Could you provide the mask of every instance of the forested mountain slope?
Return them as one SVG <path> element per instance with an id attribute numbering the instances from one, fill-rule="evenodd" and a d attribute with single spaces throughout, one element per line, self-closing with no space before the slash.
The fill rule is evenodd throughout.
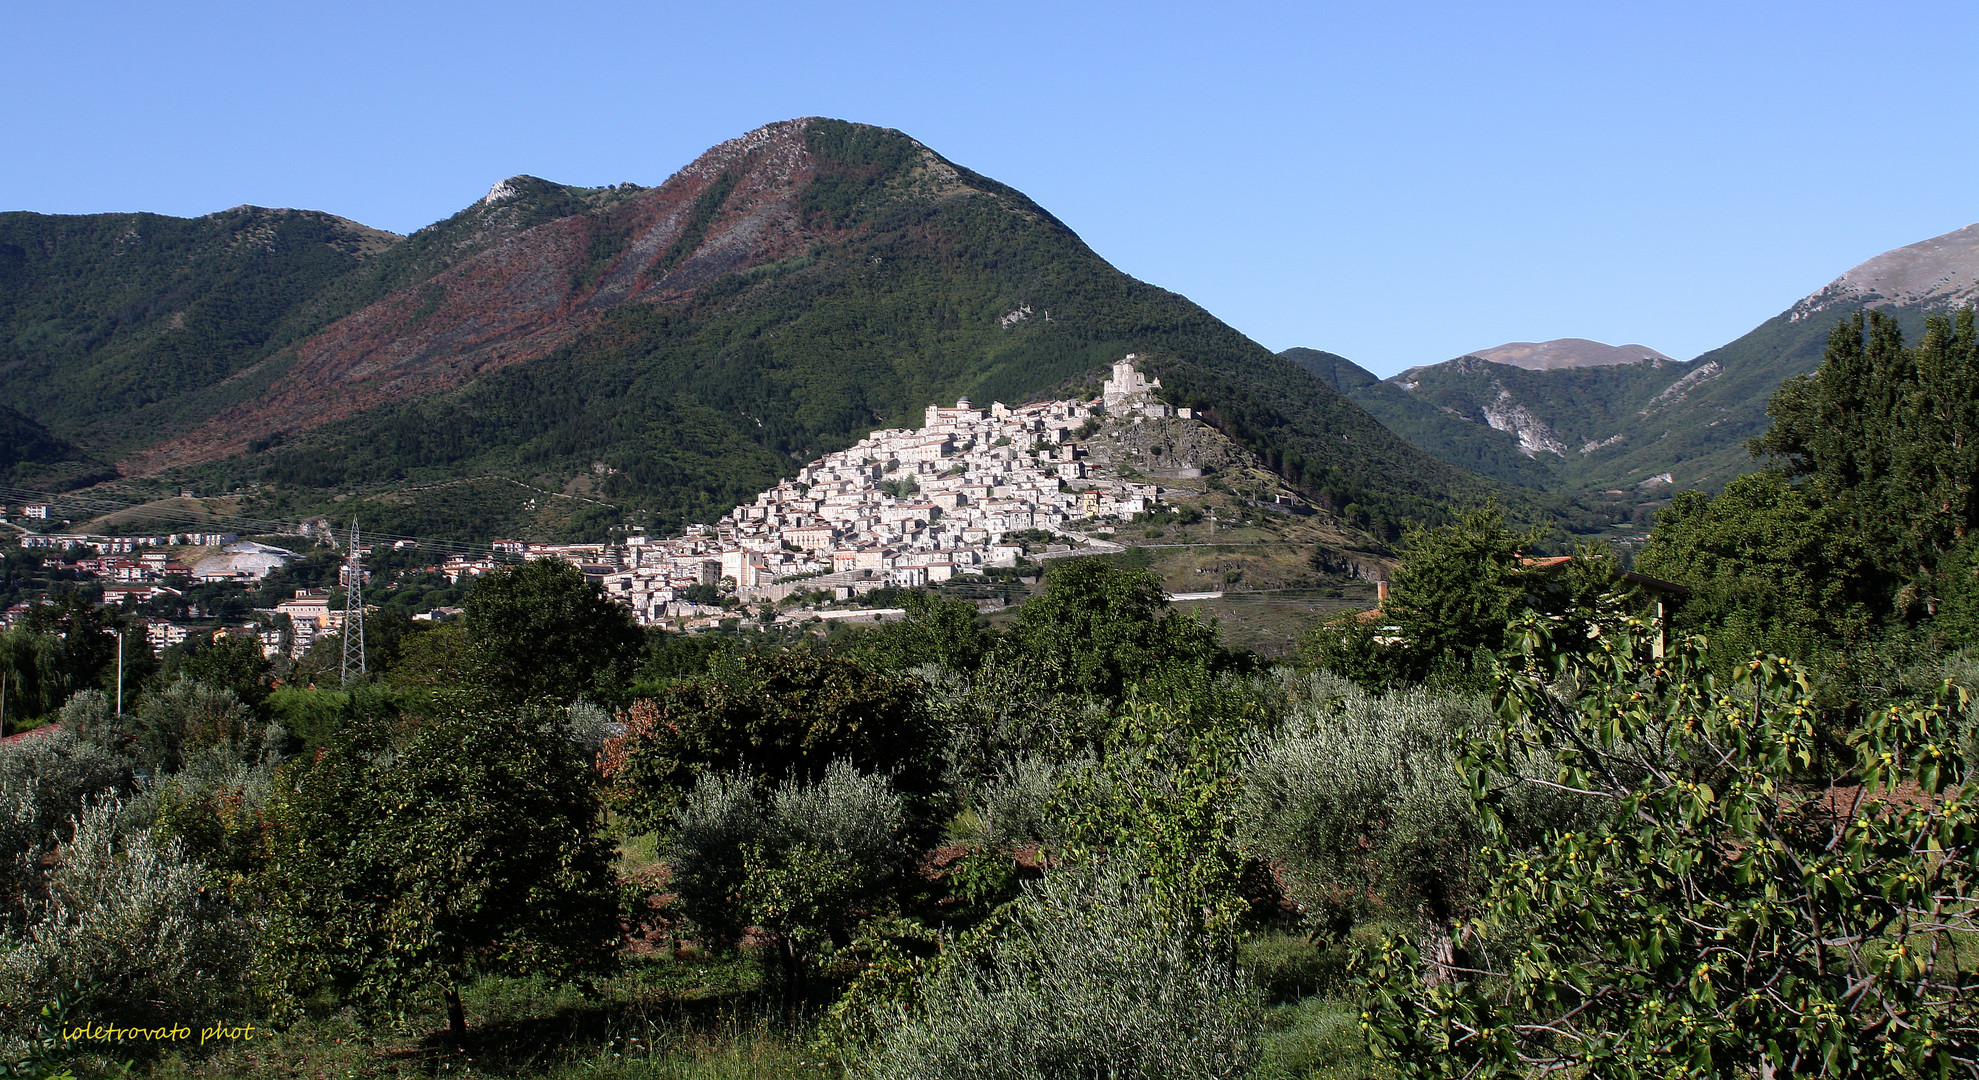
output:
<path id="1" fill-rule="evenodd" d="M 1745 447 L 1768 428 L 1766 404 L 1784 381 L 1815 370 L 1834 326 L 1867 307 L 1891 316 L 1911 340 L 1920 336 L 1927 315 L 1968 305 L 1979 297 L 1979 224 L 1869 259 L 1737 340 L 1687 362 L 1674 362 L 1640 346 L 1609 347 L 1577 339 L 1508 345 L 1379 379 L 1341 358 L 1298 348 L 1281 354 L 1319 375 L 1413 443 L 1444 460 L 1495 478 L 1564 495 L 1607 491 L 1654 502 L 1675 488 L 1715 489 L 1758 466 Z M 1623 362 L 1640 351 L 1647 360 Z"/>
<path id="2" fill-rule="evenodd" d="M 1313 373 L 1361 406 L 1392 431 L 1444 461 L 1503 482 L 1543 490 L 1553 477 L 1548 468 L 1521 451 L 1516 436 L 1494 429 L 1476 417 L 1439 404 L 1378 377 L 1335 353 L 1294 347 L 1278 354 Z"/>
<path id="3" fill-rule="evenodd" d="M 10 215 L 7 252 L 24 300 L 8 311 L 1 391 L 21 387 L 22 412 L 133 476 L 195 475 L 229 489 L 259 484 L 264 509 L 299 513 L 353 495 L 413 527 L 436 484 L 495 475 L 586 498 L 592 517 L 671 523 L 719 512 L 807 460 L 882 426 L 913 422 L 929 401 L 1026 397 L 1091 384 L 1105 364 L 1136 351 L 1176 403 L 1197 408 L 1317 501 L 1378 532 L 1493 488 L 1414 449 L 1322 381 L 1255 344 L 1184 298 L 1121 274 L 1023 194 L 953 164 L 899 132 L 821 119 L 777 123 L 716 147 L 657 188 L 573 189 L 522 176 L 499 184 L 473 208 L 403 239 L 307 212 L 246 210 L 189 221 L 126 215 L 73 219 Z M 64 305 L 92 313 L 51 336 L 41 328 Z M 153 271 L 122 276 L 122 257 L 141 248 Z M 128 404 L 111 408 L 85 385 L 123 393 Z M 169 265 L 185 298 L 162 288 Z M 199 349 L 179 339 L 198 328 Z"/>

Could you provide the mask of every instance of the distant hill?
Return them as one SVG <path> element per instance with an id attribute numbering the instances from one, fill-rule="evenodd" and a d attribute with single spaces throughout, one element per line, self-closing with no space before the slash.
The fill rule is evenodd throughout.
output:
<path id="1" fill-rule="evenodd" d="M 1542 342 L 1513 342 L 1466 354 L 1475 358 L 1530 370 L 1541 371 L 1569 368 L 1641 363 L 1647 361 L 1671 362 L 1672 358 L 1656 350 L 1637 344 L 1613 346 L 1582 338 L 1563 338 Z"/>
<path id="2" fill-rule="evenodd" d="M 1921 333 L 1925 316 L 1979 300 L 1979 224 L 1869 259 L 1737 340 L 1683 363 L 1640 345 L 1612 347 L 1579 339 L 1505 345 L 1380 380 L 1339 357 L 1296 348 L 1280 354 L 1325 378 L 1400 435 L 1440 458 L 1504 481 L 1567 496 L 1617 499 L 1650 509 L 1675 489 L 1713 489 L 1758 466 L 1744 447 L 1767 427 L 1765 404 L 1785 379 L 1815 370 L 1835 323 L 1868 306 L 1894 314 L 1909 339 Z"/>
<path id="3" fill-rule="evenodd" d="M 1385 381 L 1335 353 L 1295 347 L 1278 354 L 1305 368 L 1354 401 L 1396 434 L 1449 463 L 1505 483 L 1544 491 L 1553 479 L 1551 470 L 1521 451 L 1517 438 L 1482 424 L 1475 419 Z"/>
<path id="4" fill-rule="evenodd" d="M 954 397 L 1015 400 L 1096 385 L 1106 364 L 1135 351 L 1175 403 L 1194 407 L 1319 505 L 1378 533 L 1497 489 L 1412 447 L 1305 369 L 1273 355 L 1182 297 L 1121 274 L 1022 193 L 958 166 L 898 131 L 808 118 L 770 125 L 712 149 L 658 187 L 573 188 L 530 177 L 510 178 L 452 218 L 401 238 L 318 212 L 243 208 L 193 220 L 145 215 L 1 215 L 0 395 L 51 432 L 134 477 L 189 477 L 209 489 L 255 491 L 248 509 L 266 516 L 361 512 L 370 528 L 437 535 L 570 534 L 626 522 L 666 527 L 712 517 L 808 460 Z"/>

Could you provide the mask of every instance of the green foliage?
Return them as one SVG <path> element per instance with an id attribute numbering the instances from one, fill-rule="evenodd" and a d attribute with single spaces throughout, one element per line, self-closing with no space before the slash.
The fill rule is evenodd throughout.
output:
<path id="1" fill-rule="evenodd" d="M 729 948 L 739 941 L 748 925 L 737 900 L 747 872 L 746 861 L 751 847 L 760 843 L 766 828 L 755 779 L 746 770 L 701 772 L 683 798 L 668 828 L 667 859 L 671 875 L 668 883 L 687 919 L 710 943 Z"/>
<path id="2" fill-rule="evenodd" d="M 126 673 L 133 687 L 150 669 L 151 654 L 140 635 L 125 628 L 116 609 L 102 609 L 80 594 L 68 592 L 55 596 L 52 602 L 33 604 L 14 626 L 0 635 L 0 672 L 6 680 L 5 709 L 10 725 L 52 713 L 78 691 L 89 688 L 115 689 L 119 632 L 128 635 Z"/>
<path id="3" fill-rule="evenodd" d="M 1244 768 L 1244 786 L 1237 805 L 1240 844 L 1247 853 L 1282 869 L 1289 894 L 1313 933 L 1338 939 L 1371 917 L 1412 925 L 1425 935 L 1449 936 L 1457 922 L 1471 912 L 1485 884 L 1480 875 L 1482 834 L 1455 764 L 1461 737 L 1486 714 L 1480 703 L 1464 698 L 1433 696 L 1419 689 L 1376 696 L 1357 691 L 1333 699 L 1308 690 L 1281 730 L 1253 745 Z"/>
<path id="4" fill-rule="evenodd" d="M 1039 1077 L 1235 1080 L 1258 1061 L 1261 1011 L 1257 993 L 1235 967 L 1230 939 L 1199 932 L 1174 932 L 1129 864 L 1102 869 L 1068 865 L 1027 888 L 997 937 L 973 949 L 951 947 L 908 1005 L 881 1012 L 875 1025 L 882 1033 L 877 1044 L 856 1063 L 853 1075 L 922 1080 L 997 1080 Z"/>
<path id="5" fill-rule="evenodd" d="M 1045 593 L 1025 603 L 999 647 L 1045 690 L 1118 699 L 1129 685 L 1168 669 L 1211 671 L 1223 662 L 1213 628 L 1189 614 L 1167 609 L 1160 580 L 1151 572 L 1120 569 L 1092 559 L 1069 559 L 1057 561 L 1047 573 Z"/>
<path id="6" fill-rule="evenodd" d="M 1973 478 L 1979 466 L 1979 335 L 1969 308 L 1952 316 L 1930 315 L 1918 345 L 1907 347 L 1897 318 L 1880 311 L 1857 311 L 1833 326 L 1820 370 L 1782 384 L 1767 409 L 1775 425 L 1750 448 L 1777 461 L 1780 470 L 1742 478 L 1713 500 L 1686 493 L 1664 512 L 1640 561 L 1643 570 L 1681 582 L 1696 594 L 1680 614 L 1685 626 L 1718 642 L 1720 666 L 1747 649 L 1763 649 L 1810 658 L 1853 651 L 1941 614 L 1949 616 L 1936 632 L 1956 645 L 1970 640 L 1972 579 L 1966 537 L 1979 522 L 1979 494 Z"/>
<path id="7" fill-rule="evenodd" d="M 399 644 L 399 655 L 384 678 L 386 685 L 410 697 L 427 698 L 452 690 L 482 685 L 484 667 L 488 661 L 486 654 L 478 649 L 466 625 L 460 620 L 431 624 L 402 636 Z"/>
<path id="8" fill-rule="evenodd" d="M 478 579 L 466 599 L 463 627 L 477 658 L 476 683 L 506 703 L 567 703 L 581 696 L 606 701 L 629 680 L 644 648 L 645 635 L 628 609 L 604 595 L 602 588 L 573 566 L 557 560 L 537 559 L 515 567 L 502 567 Z"/>
<path id="9" fill-rule="evenodd" d="M 12 628 L 0 633 L 0 719 L 7 721 L 6 733 L 11 734 L 22 729 L 25 721 L 40 718 L 64 701 L 68 680 L 62 670 L 60 640 L 49 634 L 34 633 L 21 628 Z"/>
<path id="10" fill-rule="evenodd" d="M 285 750 L 287 732 L 261 725 L 252 711 L 229 690 L 183 679 L 145 697 L 135 713 L 114 722 L 119 735 L 127 741 L 127 751 L 145 771 L 160 774 L 192 770 L 228 769 L 238 764 L 256 762 Z"/>
<path id="11" fill-rule="evenodd" d="M 45 428 L 11 408 L 0 406 L 0 481 L 19 483 L 41 470 L 34 468 L 76 459 L 81 456 L 77 448 L 51 435 Z"/>
<path id="12" fill-rule="evenodd" d="M 323 213 L 243 207 L 188 220 L 147 213 L 53 216 L 24 213 L 0 214 L 0 282 L 0 397 L 71 440 L 83 431 L 97 453 L 126 450 L 212 414 L 243 388 L 220 389 L 220 385 L 280 346 L 329 321 L 308 303 L 333 282 L 359 266 L 385 235 Z"/>
<path id="13" fill-rule="evenodd" d="M 606 746 L 604 767 L 617 807 L 644 828 L 661 826 L 702 773 L 742 770 L 771 779 L 814 780 L 836 759 L 845 759 L 861 771 L 890 774 L 905 793 L 921 801 L 934 792 L 938 775 L 938 734 L 919 702 L 913 681 L 872 671 L 848 660 L 795 652 L 776 652 L 721 666 L 706 675 L 674 682 L 660 699 L 636 703 L 628 713 L 626 732 Z"/>
<path id="14" fill-rule="evenodd" d="M 1222 932 L 1234 926 L 1244 908 L 1238 893 L 1245 860 L 1238 847 L 1235 806 L 1245 745 L 1252 732 L 1275 722 L 1250 684 L 1228 676 L 1149 701 L 1135 697 L 1122 705 L 1094 757 L 1064 770 L 1049 815 L 1063 836 L 1052 852 L 1056 859 L 1125 860 L 1145 878 L 1149 901 L 1176 932 L 1203 930 Z"/>
<path id="15" fill-rule="evenodd" d="M 906 170 L 918 162 L 912 142 L 897 131 L 822 119 L 806 129 L 806 144 L 818 160 L 814 181 L 804 189 L 799 205 L 804 216 L 819 218 L 828 228 L 839 229 L 855 223 L 863 213 L 883 206 L 889 182 L 904 180 Z"/>
<path id="16" fill-rule="evenodd" d="M 1816 771 L 1817 735 L 1807 674 L 1788 660 L 1753 658 L 1721 687 L 1694 644 L 1649 663 L 1642 623 L 1611 619 L 1596 637 L 1558 620 L 1528 619 L 1503 687 L 1503 724 L 1479 733 L 1460 762 L 1490 840 L 1490 892 L 1463 948 L 1470 961 L 1454 982 L 1424 985 L 1415 946 L 1393 939 L 1366 958 L 1368 1031 L 1404 1076 L 1463 1076 L 1544 1069 L 1592 1075 L 1710 1075 L 1939 1076 L 1969 1070 L 1968 1051 L 1979 1031 L 1979 996 L 1964 951 L 1975 932 L 1979 788 L 1958 752 L 1954 718 L 1968 706 L 1960 696 L 1878 710 L 1855 737 L 1852 767 L 1839 779 Z M 1536 783 L 1586 794 L 1598 817 L 1523 844 L 1509 833 L 1502 807 L 1511 790 Z M 1524 775 L 1518 762 L 1537 747 L 1558 763 L 1552 778 Z"/>
<path id="17" fill-rule="evenodd" d="M 1107 705 L 1074 695 L 1055 693 L 1038 685 L 1021 662 L 1007 662 L 994 653 L 974 672 L 958 673 L 923 668 L 916 672 L 922 682 L 925 708 L 945 737 L 944 753 L 950 782 L 961 788 L 976 785 L 1001 777 L 1016 759 L 1034 757 L 1054 763 L 1086 755 L 1103 739 L 1112 722 Z"/>
<path id="18" fill-rule="evenodd" d="M 906 613 L 901 620 L 883 624 L 861 636 L 851 650 L 857 660 L 882 670 L 903 671 L 930 663 L 955 671 L 970 671 L 979 666 L 991 647 L 992 635 L 973 604 L 920 591 L 905 592 L 901 602 Z"/>
<path id="19" fill-rule="evenodd" d="M 154 782 L 149 792 L 155 802 L 153 832 L 157 838 L 181 843 L 188 858 L 200 864 L 212 892 L 245 907 L 253 896 L 267 855 L 262 842 L 263 814 L 272 786 L 275 763 L 266 762 L 253 766 L 240 765 L 229 769 L 208 769 L 168 775 Z"/>
<path id="20" fill-rule="evenodd" d="M 1539 579 L 1521 561 L 1522 554 L 1540 539 L 1536 533 L 1514 533 L 1494 507 L 1472 511 L 1457 522 L 1435 528 L 1417 527 L 1405 540 L 1404 559 L 1394 572 L 1390 606 L 1384 608 L 1401 628 L 1404 644 L 1402 667 L 1406 677 L 1425 678 L 1440 665 L 1465 663 L 1480 650 L 1493 651 L 1503 646 L 1503 636 L 1514 615 L 1530 605 Z"/>
<path id="21" fill-rule="evenodd" d="M 269 679 L 274 664 L 267 657 L 257 636 L 242 634 L 227 634 L 186 656 L 178 668 L 181 677 L 228 690 L 249 708 L 258 708 L 267 698 L 271 690 Z"/>
<path id="22" fill-rule="evenodd" d="M 1871 556 L 1890 609 L 1898 615 L 1929 607 L 1935 592 L 1934 571 L 1959 540 L 1979 522 L 1979 355 L 1979 334 L 1969 307 L 1953 317 L 1930 316 L 1918 346 L 1906 348 L 1896 319 L 1880 311 L 1859 312 L 1834 328 L 1820 370 L 1784 384 L 1768 408 L 1775 426 L 1753 444 L 1754 452 L 1777 456 L 1790 476 L 1807 479 L 1836 520 Z"/>
<path id="23" fill-rule="evenodd" d="M 290 686 L 274 689 L 263 702 L 267 713 L 301 744 L 304 753 L 326 745 L 347 720 L 352 704 L 352 694 L 340 691 Z"/>
<path id="24" fill-rule="evenodd" d="M 1480 689 L 1487 679 L 1492 655 L 1506 644 L 1507 627 L 1524 611 L 1587 614 L 1602 606 L 1634 602 L 1605 550 L 1582 550 L 1561 566 L 1531 564 L 1524 556 L 1542 538 L 1538 529 L 1515 533 L 1496 507 L 1471 509 L 1449 525 L 1412 527 L 1405 540 L 1402 560 L 1394 572 L 1390 598 L 1377 614 L 1348 614 L 1313 629 L 1301 648 L 1306 663 L 1353 679 L 1368 690 L 1427 681 L 1460 688 Z"/>
<path id="25" fill-rule="evenodd" d="M 534 714 L 455 712 L 391 727 L 375 723 L 347 728 L 319 755 L 290 764 L 269 811 L 268 931 L 263 963 L 273 989 L 300 998 L 325 987 L 363 1007 L 398 1012 L 415 992 L 441 990 L 449 996 L 456 1039 L 463 1031 L 457 989 L 479 972 L 529 973 L 551 980 L 586 980 L 609 968 L 619 936 L 615 887 L 588 761 L 554 719 Z"/>
<path id="26" fill-rule="evenodd" d="M 182 844 L 123 826 L 124 804 L 110 799 L 80 806 L 67 836 L 33 888 L 21 922 L 0 929 L 0 1022 L 13 1029 L 0 1034 L 20 1035 L 19 1024 L 68 989 L 85 996 L 89 1014 L 133 1027 L 178 1022 L 213 1009 L 238 1010 L 247 1003 L 247 973 L 254 946 L 252 925 L 206 889 L 202 867 L 188 859 Z"/>
<path id="27" fill-rule="evenodd" d="M 24 903 L 40 890 L 42 870 L 59 845 L 68 838 L 73 818 L 82 808 L 132 794 L 137 779 L 131 762 L 96 742 L 80 738 L 71 731 L 53 731 L 21 743 L 0 745 L 0 851 L 8 856 L 0 866 L 0 925 L 17 924 L 26 918 Z"/>
<path id="28" fill-rule="evenodd" d="M 1649 542 L 1636 561 L 1641 572 L 1684 584 L 1691 592 L 1677 613 L 1680 627 L 1710 636 L 1721 667 L 1761 648 L 1812 659 L 1843 642 L 1864 638 L 1882 607 L 1868 543 L 1808 487 L 1790 484 L 1782 473 L 1768 470 L 1736 479 L 1715 499 L 1696 492 L 1682 492 L 1659 517 Z"/>
<path id="29" fill-rule="evenodd" d="M 1979 644 L 1979 534 L 1967 534 L 1938 565 L 1939 607 L 1930 627 L 1947 643 L 1961 647 Z"/>
<path id="30" fill-rule="evenodd" d="M 688 794 L 673 825 L 668 851 L 672 888 L 706 944 L 733 948 L 748 927 L 764 933 L 787 995 L 795 1000 L 825 954 L 849 946 L 860 923 L 887 913 L 910 870 L 912 852 L 905 842 L 905 803 L 884 776 L 863 774 L 840 758 L 830 763 L 816 782 L 785 780 L 762 798 L 757 780 L 744 773 L 704 773 Z"/>

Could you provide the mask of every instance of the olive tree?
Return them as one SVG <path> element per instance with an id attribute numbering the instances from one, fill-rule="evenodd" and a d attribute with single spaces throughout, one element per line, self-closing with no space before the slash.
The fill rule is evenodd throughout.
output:
<path id="1" fill-rule="evenodd" d="M 1377 696 L 1355 691 L 1329 701 L 1306 694 L 1282 730 L 1255 742 L 1245 763 L 1243 788 L 1237 800 L 1240 843 L 1248 853 L 1282 868 L 1289 893 L 1315 932 L 1339 936 L 1376 911 L 1417 926 L 1431 979 L 1443 979 L 1454 962 L 1455 923 L 1469 913 L 1482 885 L 1479 873 L 1481 829 L 1456 764 L 1462 727 L 1480 718 L 1482 704 L 1472 699 L 1412 690 Z"/>
<path id="2" fill-rule="evenodd" d="M 16 926 L 0 929 L 0 1016 L 27 1017 L 65 991 L 82 991 L 85 1008 L 128 1027 L 242 1006 L 255 942 L 252 922 L 204 887 L 204 869 L 177 843 L 122 824 L 124 805 L 114 797 L 91 802 L 71 820 L 66 839 L 56 847 Z"/>
<path id="3" fill-rule="evenodd" d="M 1232 959 L 1230 938 L 1200 930 L 1178 933 L 1131 862 L 1065 864 L 1027 887 L 994 934 L 949 949 L 908 997 L 877 1004 L 866 1028 L 879 1034 L 872 1045 L 863 1048 L 854 1075 L 903 1080 L 1014 1080 L 1033 1077 L 1162 1080 L 1219 1080 L 1246 1076 L 1260 1058 L 1262 1023 L 1260 995 Z"/>
<path id="4" fill-rule="evenodd" d="M 90 802 L 129 794 L 136 779 L 130 761 L 64 730 L 41 734 L 17 744 L 0 744 L 0 921 L 17 925 L 25 920 L 28 901 L 45 894 L 46 877 L 42 870 L 71 830 L 73 816 Z"/>
<path id="5" fill-rule="evenodd" d="M 673 887 L 687 913 L 711 943 L 733 946 L 748 926 L 766 933 L 785 990 L 793 999 L 801 992 L 816 957 L 828 949 L 847 945 L 860 922 L 895 909 L 898 889 L 906 882 L 913 852 L 906 842 L 906 804 L 885 775 L 861 773 L 846 759 L 836 759 L 815 782 L 792 776 L 761 795 L 758 782 L 744 772 L 703 773 L 680 809 L 668 844 Z"/>

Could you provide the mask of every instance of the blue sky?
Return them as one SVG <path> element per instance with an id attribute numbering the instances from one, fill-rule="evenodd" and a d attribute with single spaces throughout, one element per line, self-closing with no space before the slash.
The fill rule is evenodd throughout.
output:
<path id="1" fill-rule="evenodd" d="M 245 202 L 322 209 L 403 233 L 453 213 L 505 176 L 526 172 L 573 184 L 658 183 L 710 145 L 772 120 L 819 114 L 899 128 L 960 163 L 1027 191 L 1123 271 L 1185 294 L 1273 350 L 1300 344 L 1340 352 L 1382 375 L 1508 340 L 1575 336 L 1651 345 L 1684 359 L 1731 340 L 1866 257 L 1979 220 L 1979 143 L 1974 132 L 1979 5 L 1968 3 L 1181 4 L 491 3 L 7 4 L 1 7 L 0 209 L 68 213 L 142 209 L 190 216 Z"/>

